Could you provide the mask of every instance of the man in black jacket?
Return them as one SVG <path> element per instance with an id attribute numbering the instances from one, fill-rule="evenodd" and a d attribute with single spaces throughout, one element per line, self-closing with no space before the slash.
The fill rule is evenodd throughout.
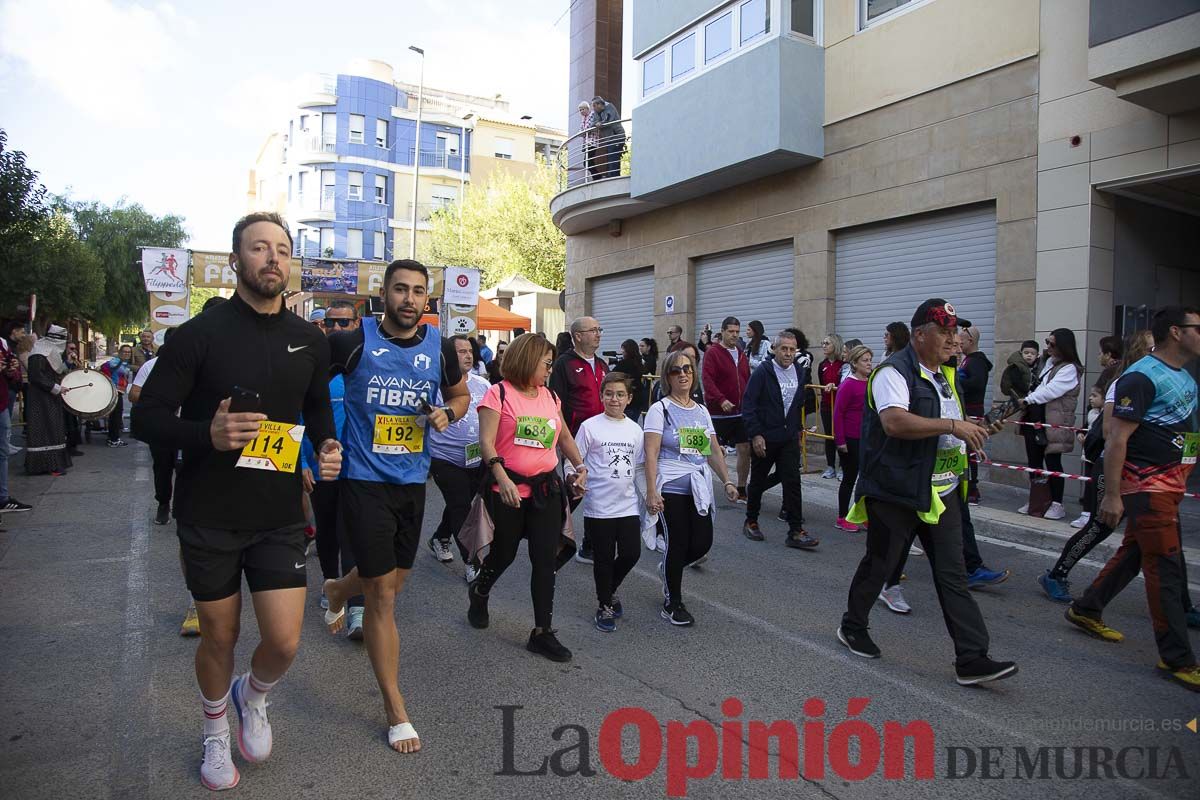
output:
<path id="1" fill-rule="evenodd" d="M 247 761 L 262 761 L 271 753 L 272 733 L 266 714 L 266 693 L 281 679 L 295 656 L 300 636 L 307 582 L 298 433 L 304 430 L 318 451 L 321 478 L 336 479 L 341 467 L 340 444 L 336 441 L 328 385 L 329 347 L 321 331 L 285 309 L 281 297 L 290 276 L 292 241 L 285 222 L 277 214 L 255 213 L 241 219 L 234 228 L 229 262 L 238 279 L 235 297 L 180 325 L 145 384 L 132 418 L 134 436 L 154 446 L 183 450 L 183 463 L 175 484 L 175 514 L 186 581 L 195 601 L 203 634 L 194 662 L 205 713 L 201 781 L 208 789 L 232 789 L 240 778 L 231 758 L 227 706 L 231 700 L 240 718 L 238 746 Z M 241 617 L 243 574 L 249 586 L 261 636 L 247 672 L 231 682 Z"/>
<path id="2" fill-rule="evenodd" d="M 985 415 L 985 398 L 989 376 L 993 366 L 986 354 L 979 350 L 980 330 L 976 327 L 960 327 L 960 340 L 963 355 L 957 367 L 959 386 L 963 394 L 964 407 L 967 415 L 978 418 Z M 978 483 L 978 465 L 973 461 L 969 464 L 968 504 L 979 505 L 981 499 Z"/>
<path id="3" fill-rule="evenodd" d="M 748 490 L 746 519 L 743 529 L 744 536 L 754 541 L 760 541 L 764 538 L 757 521 L 769 473 L 774 465 L 783 485 L 784 505 L 793 519 L 800 520 L 802 503 L 801 472 L 801 453 L 799 444 L 800 412 L 804 402 L 804 387 L 812 381 L 809 367 L 801 368 L 795 361 L 798 350 L 797 338 L 786 330 L 776 336 L 773 358 L 763 362 L 752 374 L 742 398 L 742 420 L 751 442 L 751 475 Z M 789 523 L 791 528 L 785 541 L 786 546 L 801 549 L 812 549 L 820 543 L 804 531 L 798 523 Z"/>
<path id="4" fill-rule="evenodd" d="M 621 159 L 626 147 L 625 131 L 619 120 L 619 113 L 614 104 L 597 95 L 593 98 L 592 105 L 599 128 L 599 145 L 602 167 L 599 177 L 603 178 L 620 176 Z"/>

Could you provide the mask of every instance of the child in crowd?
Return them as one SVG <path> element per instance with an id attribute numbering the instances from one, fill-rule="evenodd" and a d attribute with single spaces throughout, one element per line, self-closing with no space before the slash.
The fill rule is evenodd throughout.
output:
<path id="1" fill-rule="evenodd" d="M 1032 389 L 1033 373 L 1032 369 L 1040 354 L 1040 349 L 1035 341 L 1027 340 L 1023 342 L 1020 350 L 1011 354 L 1007 360 L 1007 365 L 1001 377 L 1001 393 L 1007 397 L 1024 397 Z"/>
<path id="2" fill-rule="evenodd" d="M 643 431 L 637 423 L 625 416 L 625 410 L 633 396 L 628 376 L 620 372 L 610 372 L 602 381 L 600 393 L 605 413 L 584 420 L 576 436 L 576 443 L 588 472 L 588 490 L 583 499 L 586 537 L 593 547 L 593 570 L 598 606 L 595 616 L 595 627 L 602 632 L 613 632 L 623 612 L 622 605 L 614 593 L 640 557 L 640 527 L 639 500 L 634 483 L 635 470 L 643 461 Z"/>

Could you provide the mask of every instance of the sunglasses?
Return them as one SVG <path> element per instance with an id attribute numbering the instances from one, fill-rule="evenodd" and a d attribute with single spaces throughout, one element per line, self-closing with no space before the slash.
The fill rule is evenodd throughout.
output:
<path id="1" fill-rule="evenodd" d="M 689 374 L 693 374 L 693 367 L 690 365 L 684 365 L 680 366 L 672 367 L 668 372 L 669 375 Z"/>
<path id="2" fill-rule="evenodd" d="M 953 396 L 951 388 L 944 375 L 936 372 L 933 376 L 934 382 L 943 398 L 949 399 Z"/>
<path id="3" fill-rule="evenodd" d="M 350 319 L 333 319 L 327 318 L 322 321 L 323 326 L 327 329 L 333 329 L 334 327 L 347 328 L 355 321 Z"/>

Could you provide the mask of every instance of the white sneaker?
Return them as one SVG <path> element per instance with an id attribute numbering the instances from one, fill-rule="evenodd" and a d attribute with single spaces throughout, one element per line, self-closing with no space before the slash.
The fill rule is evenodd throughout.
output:
<path id="1" fill-rule="evenodd" d="M 473 564 L 467 564 L 464 569 L 464 578 L 467 583 L 471 583 L 477 578 L 480 571 L 479 567 Z"/>
<path id="2" fill-rule="evenodd" d="M 1065 510 L 1061 503 L 1056 502 L 1052 502 L 1044 515 L 1044 519 L 1057 520 L 1065 518 Z"/>
<path id="3" fill-rule="evenodd" d="M 230 734 L 227 729 L 223 734 L 203 737 L 203 757 L 200 769 L 201 783 L 210 790 L 217 791 L 235 788 L 240 780 L 240 775 L 230 756 Z"/>
<path id="4" fill-rule="evenodd" d="M 1088 512 L 1084 512 L 1069 524 L 1071 528 L 1081 529 L 1085 527 L 1089 524 L 1092 515 Z"/>
<path id="5" fill-rule="evenodd" d="M 363 628 L 364 607 L 360 606 L 351 606 L 347 612 L 347 631 L 346 635 L 349 640 L 356 641 L 361 641 L 364 635 Z"/>
<path id="6" fill-rule="evenodd" d="M 1027 503 L 1017 509 L 1017 513 L 1022 514 L 1027 516 L 1029 507 Z"/>
<path id="7" fill-rule="evenodd" d="M 439 562 L 446 563 L 453 561 L 453 556 L 449 542 L 436 538 L 432 538 L 428 540 L 429 548 Z"/>
<path id="8" fill-rule="evenodd" d="M 924 555 L 925 551 L 918 545 L 914 542 L 910 547 L 910 553 L 914 555 Z"/>
<path id="9" fill-rule="evenodd" d="M 890 587 L 885 587 L 878 597 L 889 609 L 898 614 L 907 614 L 911 612 L 911 607 L 906 601 L 904 597 L 900 585 Z"/>
<path id="10" fill-rule="evenodd" d="M 821 479 L 831 479 L 835 477 L 836 471 L 831 467 L 827 467 L 821 475 Z"/>
<path id="11" fill-rule="evenodd" d="M 263 761 L 269 757 L 272 747 L 272 729 L 267 717 L 265 700 L 256 704 L 247 702 L 243 698 L 246 683 L 249 679 L 249 672 L 235 680 L 231 688 L 231 699 L 239 717 L 239 732 L 238 743 L 241 754 L 248 761 L 255 763 Z"/>

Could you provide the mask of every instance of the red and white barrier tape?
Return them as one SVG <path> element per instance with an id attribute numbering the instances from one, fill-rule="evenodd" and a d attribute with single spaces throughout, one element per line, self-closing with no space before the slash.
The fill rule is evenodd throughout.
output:
<path id="1" fill-rule="evenodd" d="M 1001 463 L 992 461 L 983 461 L 973 458 L 973 462 L 981 465 L 1052 477 L 1076 480 L 1083 482 L 1089 482 L 1095 479 L 1085 476 L 1068 473 Z M 1200 493 L 1183 492 L 1184 497 L 1195 499 L 1200 499 Z"/>
<path id="2" fill-rule="evenodd" d="M 1005 424 L 1018 425 L 1032 427 L 1036 429 L 1064 429 L 1079 432 L 1086 433 L 1089 428 L 1082 428 L 1066 425 L 1047 423 L 1027 422 L 1007 419 L 1002 421 Z M 985 420 L 979 417 L 971 417 L 972 421 L 983 423 Z"/>

